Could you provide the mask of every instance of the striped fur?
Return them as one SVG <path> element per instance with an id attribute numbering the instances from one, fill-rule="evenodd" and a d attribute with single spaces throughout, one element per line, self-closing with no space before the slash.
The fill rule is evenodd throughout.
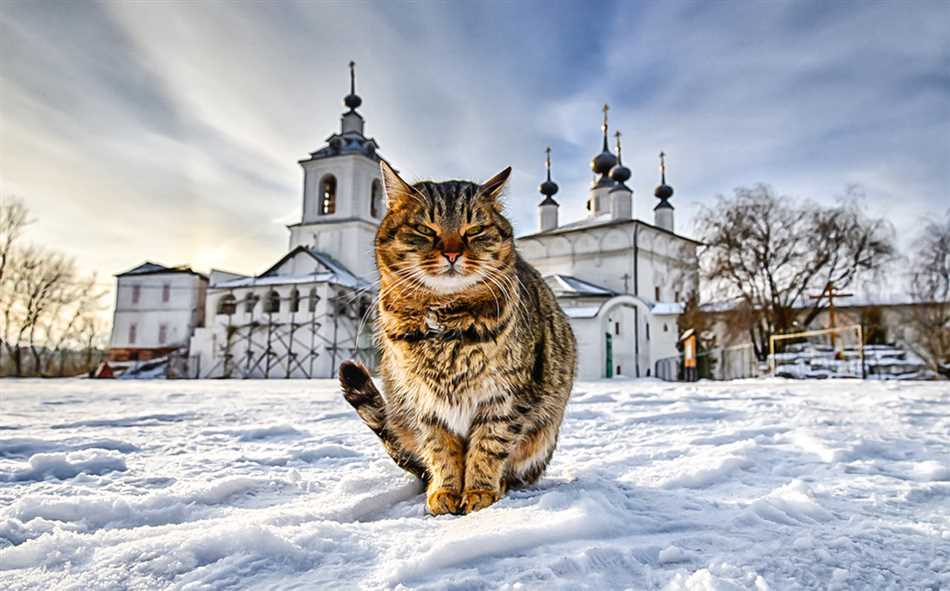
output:
<path id="1" fill-rule="evenodd" d="M 530 485 L 539 478 L 552 457 L 575 372 L 576 344 L 567 320 L 541 276 L 516 253 L 510 224 L 502 213 L 499 198 L 510 168 L 482 185 L 462 181 L 424 182 L 409 186 L 383 163 L 383 171 L 389 209 L 376 234 L 376 257 L 381 277 L 375 329 L 380 352 L 380 369 L 386 397 L 381 396 L 364 367 L 349 362 L 341 366 L 340 377 L 345 397 L 382 442 L 397 464 L 427 482 L 427 508 L 434 514 L 475 511 L 494 503 L 511 487 Z M 449 262 L 456 250 L 459 256 L 454 267 Z"/>

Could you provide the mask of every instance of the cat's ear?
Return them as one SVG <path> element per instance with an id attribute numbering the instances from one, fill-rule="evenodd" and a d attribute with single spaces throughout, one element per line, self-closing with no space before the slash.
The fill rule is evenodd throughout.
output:
<path id="1" fill-rule="evenodd" d="M 415 194 L 415 190 L 399 176 L 397 172 L 384 160 L 380 160 L 380 166 L 387 206 L 387 209 L 394 210 L 404 204 Z"/>
<path id="2" fill-rule="evenodd" d="M 479 192 L 493 201 L 497 201 L 503 191 L 512 170 L 509 166 L 488 180 L 481 184 Z"/>

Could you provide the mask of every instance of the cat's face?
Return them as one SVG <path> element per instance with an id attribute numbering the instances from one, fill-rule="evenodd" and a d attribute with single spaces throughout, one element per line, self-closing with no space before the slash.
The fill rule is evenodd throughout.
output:
<path id="1" fill-rule="evenodd" d="M 409 186 L 384 162 L 382 166 L 388 209 L 377 233 L 377 265 L 397 276 L 410 293 L 415 285 L 443 295 L 462 292 L 484 282 L 489 286 L 499 283 L 498 274 L 511 263 L 514 251 L 511 225 L 502 214 L 498 199 L 510 173 L 509 167 L 482 185 L 464 181 L 422 182 Z"/>

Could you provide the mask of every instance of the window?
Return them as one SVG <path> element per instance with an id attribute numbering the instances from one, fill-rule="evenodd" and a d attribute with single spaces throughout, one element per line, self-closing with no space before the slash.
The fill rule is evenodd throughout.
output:
<path id="1" fill-rule="evenodd" d="M 645 334 L 646 340 L 650 341 L 650 324 L 646 322 L 645 327 Z"/>
<path id="2" fill-rule="evenodd" d="M 380 181 L 377 179 L 373 181 L 372 185 L 370 201 L 370 217 L 377 218 L 381 217 L 382 211 L 382 187 Z"/>
<path id="3" fill-rule="evenodd" d="M 223 315 L 231 315 L 235 313 L 237 304 L 236 297 L 232 294 L 226 294 L 220 298 L 217 309 L 217 313 Z"/>
<path id="4" fill-rule="evenodd" d="M 618 321 L 614 323 L 614 329 L 615 335 L 619 336 L 620 334 L 620 325 L 619 321 Z"/>
<path id="5" fill-rule="evenodd" d="M 664 332 L 668 332 L 668 324 L 664 322 L 663 327 Z"/>
<path id="6" fill-rule="evenodd" d="M 680 302 L 680 293 L 679 291 L 675 291 L 674 296 L 674 301 L 676 302 Z"/>
<path id="7" fill-rule="evenodd" d="M 167 337 L 167 324 L 160 324 L 159 328 L 158 341 L 160 345 L 166 343 Z"/>
<path id="8" fill-rule="evenodd" d="M 252 313 L 257 302 L 258 297 L 252 293 L 248 292 L 245 298 L 245 313 Z"/>
<path id="9" fill-rule="evenodd" d="M 308 299 L 308 312 L 315 313 L 319 299 L 316 288 L 311 288 Z"/>
<path id="10" fill-rule="evenodd" d="M 170 291 L 171 287 L 169 283 L 165 283 L 162 287 L 162 303 L 166 303 L 170 301 Z"/>
<path id="11" fill-rule="evenodd" d="M 299 311 L 299 306 L 300 298 L 299 291 L 294 287 L 290 293 L 289 304 L 289 312 L 295 313 Z"/>
<path id="12" fill-rule="evenodd" d="M 133 304 L 138 304 L 140 300 L 141 292 L 141 286 L 137 284 L 132 286 L 132 291 L 131 298 Z"/>
<path id="13" fill-rule="evenodd" d="M 132 322 L 129 326 L 128 337 L 129 344 L 135 344 L 137 335 L 137 324 Z"/>
<path id="14" fill-rule="evenodd" d="M 619 365 L 617 365 L 615 375 L 617 376 L 622 375 L 621 366 Z"/>
<path id="15" fill-rule="evenodd" d="M 327 175 L 321 180 L 320 187 L 319 215 L 324 215 L 335 214 L 335 209 L 337 186 L 336 178 L 332 175 Z"/>
<path id="16" fill-rule="evenodd" d="M 280 312 L 280 294 L 275 290 L 271 290 L 267 295 L 263 307 L 263 311 L 268 314 Z"/>
<path id="17" fill-rule="evenodd" d="M 655 302 L 659 302 L 661 298 L 661 290 L 659 286 L 655 286 Z"/>

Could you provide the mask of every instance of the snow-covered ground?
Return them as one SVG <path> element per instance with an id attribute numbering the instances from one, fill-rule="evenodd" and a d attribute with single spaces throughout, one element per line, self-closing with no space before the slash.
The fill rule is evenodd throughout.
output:
<path id="1" fill-rule="evenodd" d="M 514 492 L 492 508 L 467 516 L 427 517 L 419 485 L 397 469 L 328 381 L 146 381 L 0 381 L 0 589 L 348 589 L 352 588 L 463 589 L 945 589 L 950 588 L 950 387 L 945 383 L 755 381 L 686 384 L 617 380 L 577 384 L 552 466 L 537 487 Z"/>

